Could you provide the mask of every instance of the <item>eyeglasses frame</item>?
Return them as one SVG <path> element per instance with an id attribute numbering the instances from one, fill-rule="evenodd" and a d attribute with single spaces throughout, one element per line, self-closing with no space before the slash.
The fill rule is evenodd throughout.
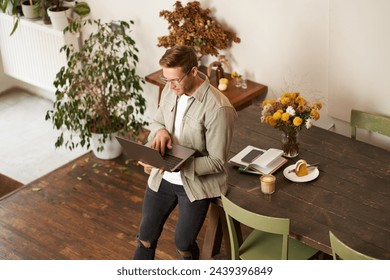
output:
<path id="1" fill-rule="evenodd" d="M 161 73 L 160 77 L 159 77 L 162 82 L 166 84 L 167 83 L 172 83 L 178 86 L 180 86 L 181 83 L 184 78 L 190 73 L 193 68 L 192 68 L 184 74 L 181 78 L 177 79 L 172 79 L 170 80 L 166 79 Z"/>

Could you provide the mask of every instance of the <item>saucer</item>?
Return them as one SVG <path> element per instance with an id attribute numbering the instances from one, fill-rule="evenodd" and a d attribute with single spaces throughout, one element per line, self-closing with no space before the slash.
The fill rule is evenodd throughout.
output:
<path id="1" fill-rule="evenodd" d="M 295 168 L 295 164 L 289 166 L 284 169 L 283 174 L 287 179 L 292 181 L 295 182 L 307 182 L 311 181 L 315 179 L 319 176 L 319 172 L 318 168 L 308 168 L 308 175 L 303 176 L 299 177 L 293 172 L 288 173 L 290 172 L 289 171 L 294 169 Z"/>

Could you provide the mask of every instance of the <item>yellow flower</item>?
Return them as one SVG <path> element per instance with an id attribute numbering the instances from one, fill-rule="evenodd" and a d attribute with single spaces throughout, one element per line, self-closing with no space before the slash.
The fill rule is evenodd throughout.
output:
<path id="1" fill-rule="evenodd" d="M 277 101 L 273 100 L 264 100 L 262 103 L 262 105 L 263 107 L 268 104 L 272 104 L 271 105 L 275 103 Z"/>
<path id="2" fill-rule="evenodd" d="M 284 105 L 288 104 L 290 102 L 290 98 L 288 97 L 284 97 L 281 99 L 281 103 Z"/>
<path id="3" fill-rule="evenodd" d="M 231 78 L 236 79 L 240 79 L 241 77 L 240 73 L 239 75 L 235 70 L 232 74 L 231 72 Z"/>
<path id="4" fill-rule="evenodd" d="M 278 120 L 281 119 L 282 114 L 278 111 L 273 114 L 273 118 L 274 120 Z"/>
<path id="5" fill-rule="evenodd" d="M 318 120 L 320 117 L 320 116 L 317 110 L 316 109 L 312 109 L 310 113 L 310 114 L 314 120 Z"/>
<path id="6" fill-rule="evenodd" d="M 276 126 L 277 122 L 274 120 L 272 116 L 267 116 L 266 119 L 266 123 L 272 126 Z"/>
<path id="7" fill-rule="evenodd" d="M 283 113 L 281 117 L 281 120 L 285 122 L 287 122 L 289 119 L 290 115 L 287 113 Z"/>
<path id="8" fill-rule="evenodd" d="M 294 126 L 298 126 L 297 127 L 301 125 L 303 121 L 300 117 L 295 117 L 293 121 Z"/>

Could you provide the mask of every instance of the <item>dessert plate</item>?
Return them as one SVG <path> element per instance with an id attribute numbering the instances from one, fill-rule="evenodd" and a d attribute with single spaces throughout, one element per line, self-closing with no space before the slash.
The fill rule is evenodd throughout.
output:
<path id="1" fill-rule="evenodd" d="M 318 168 L 308 168 L 308 175 L 303 176 L 299 177 L 293 172 L 288 173 L 295 168 L 295 164 L 289 166 L 284 169 L 283 174 L 286 178 L 294 182 L 307 182 L 311 181 L 315 179 L 319 176 L 319 172 Z"/>

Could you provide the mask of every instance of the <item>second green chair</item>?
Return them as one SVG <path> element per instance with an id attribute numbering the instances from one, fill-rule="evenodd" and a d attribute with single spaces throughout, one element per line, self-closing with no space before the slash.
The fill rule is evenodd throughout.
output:
<path id="1" fill-rule="evenodd" d="M 371 131 L 379 133 L 383 135 L 390 136 L 390 117 L 383 116 L 352 109 L 351 112 L 351 137 L 356 139 L 356 128 L 360 128 Z"/>
<path id="2" fill-rule="evenodd" d="M 240 207 L 222 195 L 222 201 L 227 220 L 231 249 L 232 259 L 253 260 L 283 260 L 290 259 L 301 260 L 308 259 L 315 255 L 318 251 L 296 240 L 289 237 L 290 220 L 286 218 L 278 218 L 266 216 L 254 213 Z M 241 245 L 239 244 L 236 230 L 234 220 L 253 229 Z"/>

